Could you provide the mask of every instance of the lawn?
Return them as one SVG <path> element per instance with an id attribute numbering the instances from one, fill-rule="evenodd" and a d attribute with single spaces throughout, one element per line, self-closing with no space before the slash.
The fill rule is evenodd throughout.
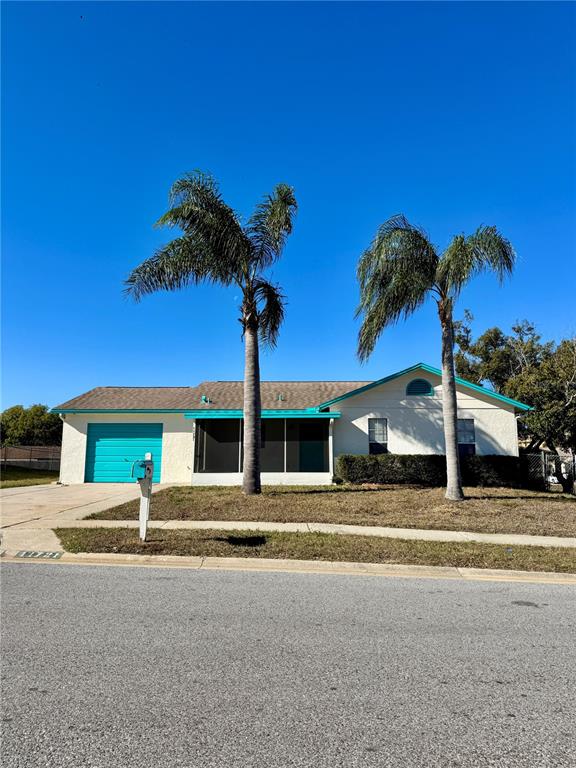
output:
<path id="1" fill-rule="evenodd" d="M 76 553 L 81 552 L 220 557 L 244 557 L 336 561 L 505 569 L 535 571 L 576 572 L 576 550 L 567 548 L 517 547 L 471 543 L 432 542 L 314 533 L 282 533 L 203 530 L 176 531 L 151 529 L 146 542 L 140 542 L 136 529 L 84 529 L 60 528 L 55 530 L 65 550 Z"/>
<path id="2" fill-rule="evenodd" d="M 8 466 L 0 468 L 0 488 L 5 488 L 45 484 L 49 484 L 58 480 L 59 475 L 58 471 L 38 470 L 32 470 L 18 467 Z"/>
<path id="3" fill-rule="evenodd" d="M 444 490 L 439 488 L 418 488 L 406 486 L 388 486 L 379 488 L 359 486 L 320 486 L 316 487 L 267 487 L 260 496 L 245 497 L 239 488 L 172 487 L 159 492 L 152 497 L 151 520 L 187 520 L 277 522 L 314 522 L 447 530 L 465 530 L 475 532 L 570 536 L 576 535 L 576 496 L 503 488 L 466 488 L 467 501 L 460 503 L 448 502 L 444 497 Z M 138 519 L 138 500 L 91 515 L 91 519 Z"/>

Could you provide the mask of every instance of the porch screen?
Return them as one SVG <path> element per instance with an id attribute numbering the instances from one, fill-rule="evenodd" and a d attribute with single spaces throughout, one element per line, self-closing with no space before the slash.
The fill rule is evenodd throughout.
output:
<path id="1" fill-rule="evenodd" d="M 261 472 L 329 472 L 328 441 L 329 426 L 327 420 L 299 419 L 272 419 L 262 419 L 261 444 Z M 243 466 L 243 421 L 239 419 L 206 419 L 197 421 L 194 471 L 201 473 L 235 473 L 242 472 Z"/>
<path id="2" fill-rule="evenodd" d="M 240 419 L 208 419 L 197 422 L 195 472 L 212 472 L 217 473 L 232 472 L 239 472 L 241 431 L 242 423 Z"/>
<path id="3" fill-rule="evenodd" d="M 284 419 L 264 419 L 262 421 L 261 462 L 261 472 L 284 472 Z"/>
<path id="4" fill-rule="evenodd" d="M 329 472 L 328 443 L 328 433 L 329 427 L 327 421 L 310 419 L 308 420 L 286 419 L 286 472 Z"/>

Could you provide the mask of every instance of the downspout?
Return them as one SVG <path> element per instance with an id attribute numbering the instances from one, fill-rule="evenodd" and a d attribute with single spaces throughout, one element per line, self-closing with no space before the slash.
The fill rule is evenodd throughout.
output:
<path id="1" fill-rule="evenodd" d="M 328 449 L 329 451 L 329 471 L 333 479 L 334 473 L 334 466 L 333 443 L 333 434 L 334 418 L 330 418 L 329 423 Z"/>
<path id="2" fill-rule="evenodd" d="M 64 441 L 62 440 L 61 448 L 60 463 L 59 474 L 59 478 L 57 482 L 58 485 L 62 485 L 61 477 L 62 469 L 63 448 L 64 446 L 63 445 Z M 66 419 L 66 414 L 58 413 L 58 415 L 63 423 Z"/>

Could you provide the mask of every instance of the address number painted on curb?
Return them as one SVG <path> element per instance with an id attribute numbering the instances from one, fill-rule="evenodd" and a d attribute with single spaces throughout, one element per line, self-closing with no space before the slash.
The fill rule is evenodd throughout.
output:
<path id="1" fill-rule="evenodd" d="M 16 553 L 16 557 L 22 558 L 45 559 L 60 559 L 63 553 L 62 551 L 20 551 Z"/>

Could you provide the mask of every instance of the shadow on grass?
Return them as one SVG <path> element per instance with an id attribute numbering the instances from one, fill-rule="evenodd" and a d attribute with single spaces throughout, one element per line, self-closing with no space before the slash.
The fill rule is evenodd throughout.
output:
<path id="1" fill-rule="evenodd" d="M 240 536 L 229 535 L 227 536 L 218 536 L 212 537 L 213 540 L 227 543 L 233 546 L 238 546 L 252 548 L 260 547 L 265 545 L 267 541 L 266 537 L 261 535 L 240 537 Z"/>

